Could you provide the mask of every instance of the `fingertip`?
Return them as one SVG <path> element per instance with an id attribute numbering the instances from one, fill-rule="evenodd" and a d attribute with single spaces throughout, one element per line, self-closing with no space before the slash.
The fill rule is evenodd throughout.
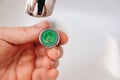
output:
<path id="1" fill-rule="evenodd" d="M 59 73 L 57 69 L 55 68 L 51 69 L 48 71 L 48 75 L 50 79 L 50 80 L 54 80 L 58 77 Z"/>
<path id="2" fill-rule="evenodd" d="M 67 43 L 68 42 L 68 38 L 67 34 L 61 31 L 59 31 L 60 37 L 60 44 L 63 45 Z"/>
<path id="3" fill-rule="evenodd" d="M 44 21 L 42 21 L 41 24 L 46 25 L 50 27 L 50 22 L 46 20 Z"/>
<path id="4" fill-rule="evenodd" d="M 47 54 L 49 58 L 53 60 L 57 60 L 63 55 L 63 51 L 62 47 L 54 47 L 56 48 L 49 49 L 47 50 Z"/>
<path id="5" fill-rule="evenodd" d="M 47 21 L 43 21 L 35 25 L 34 26 L 38 28 L 42 27 L 45 28 L 49 28 L 50 26 L 50 22 L 46 20 Z"/>

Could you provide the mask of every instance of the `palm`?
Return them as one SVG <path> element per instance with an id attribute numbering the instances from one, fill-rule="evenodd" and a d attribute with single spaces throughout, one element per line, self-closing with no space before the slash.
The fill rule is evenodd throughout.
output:
<path id="1" fill-rule="evenodd" d="M 1 74 L 0 72 L 1 76 L 1 80 L 54 80 L 52 79 L 47 79 L 49 78 L 48 74 L 50 69 L 51 68 L 49 64 L 50 60 L 44 52 L 47 52 L 42 50 L 46 48 L 40 46 L 36 46 L 36 48 L 33 44 L 33 43 L 26 44 L 17 46 L 16 45 L 12 45 L 7 43 L 5 43 L 9 48 L 8 47 L 7 52 L 5 51 L 2 52 L 6 52 L 0 55 L 1 56 L 0 63 L 1 63 L 0 70 L 4 71 Z M 39 48 L 41 47 L 41 49 Z M 41 55 L 40 53 L 41 51 Z M 37 52 L 39 53 L 36 53 Z M 3 54 L 5 55 L 2 55 Z"/>

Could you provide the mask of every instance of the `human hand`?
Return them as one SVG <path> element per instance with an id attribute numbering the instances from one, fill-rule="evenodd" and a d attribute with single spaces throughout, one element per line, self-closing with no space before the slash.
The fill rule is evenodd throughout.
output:
<path id="1" fill-rule="evenodd" d="M 59 59 L 63 54 L 63 50 L 61 46 L 59 46 L 64 44 L 67 42 L 68 38 L 66 34 L 60 31 L 59 32 L 61 38 L 60 42 L 60 45 L 58 46 L 54 48 L 48 49 L 40 45 L 39 42 L 38 37 L 39 39 L 39 34 L 41 31 L 42 30 L 49 27 L 50 26 L 49 22 L 45 21 L 40 24 L 35 25 L 28 27 L 11 27 L 13 28 L 6 27 L 0 27 L 0 80 L 56 80 L 56 79 L 58 75 L 58 70 L 56 69 L 58 65 L 58 61 Z"/>

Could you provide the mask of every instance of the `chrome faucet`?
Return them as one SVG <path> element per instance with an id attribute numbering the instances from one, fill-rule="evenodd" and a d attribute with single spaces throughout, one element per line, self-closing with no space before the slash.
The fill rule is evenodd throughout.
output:
<path id="1" fill-rule="evenodd" d="M 53 11 L 53 10 L 56 0 L 26 0 L 25 9 L 26 13 L 27 13 L 32 16 L 37 17 L 46 17 L 51 15 Z"/>

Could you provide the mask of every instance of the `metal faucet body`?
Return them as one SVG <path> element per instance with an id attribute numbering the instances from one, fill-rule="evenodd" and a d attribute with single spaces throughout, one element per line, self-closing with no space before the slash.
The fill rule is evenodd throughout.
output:
<path id="1" fill-rule="evenodd" d="M 27 13 L 32 16 L 37 17 L 46 17 L 51 15 L 53 11 L 53 10 L 56 0 L 27 0 L 25 5 L 25 9 L 26 13 Z"/>

